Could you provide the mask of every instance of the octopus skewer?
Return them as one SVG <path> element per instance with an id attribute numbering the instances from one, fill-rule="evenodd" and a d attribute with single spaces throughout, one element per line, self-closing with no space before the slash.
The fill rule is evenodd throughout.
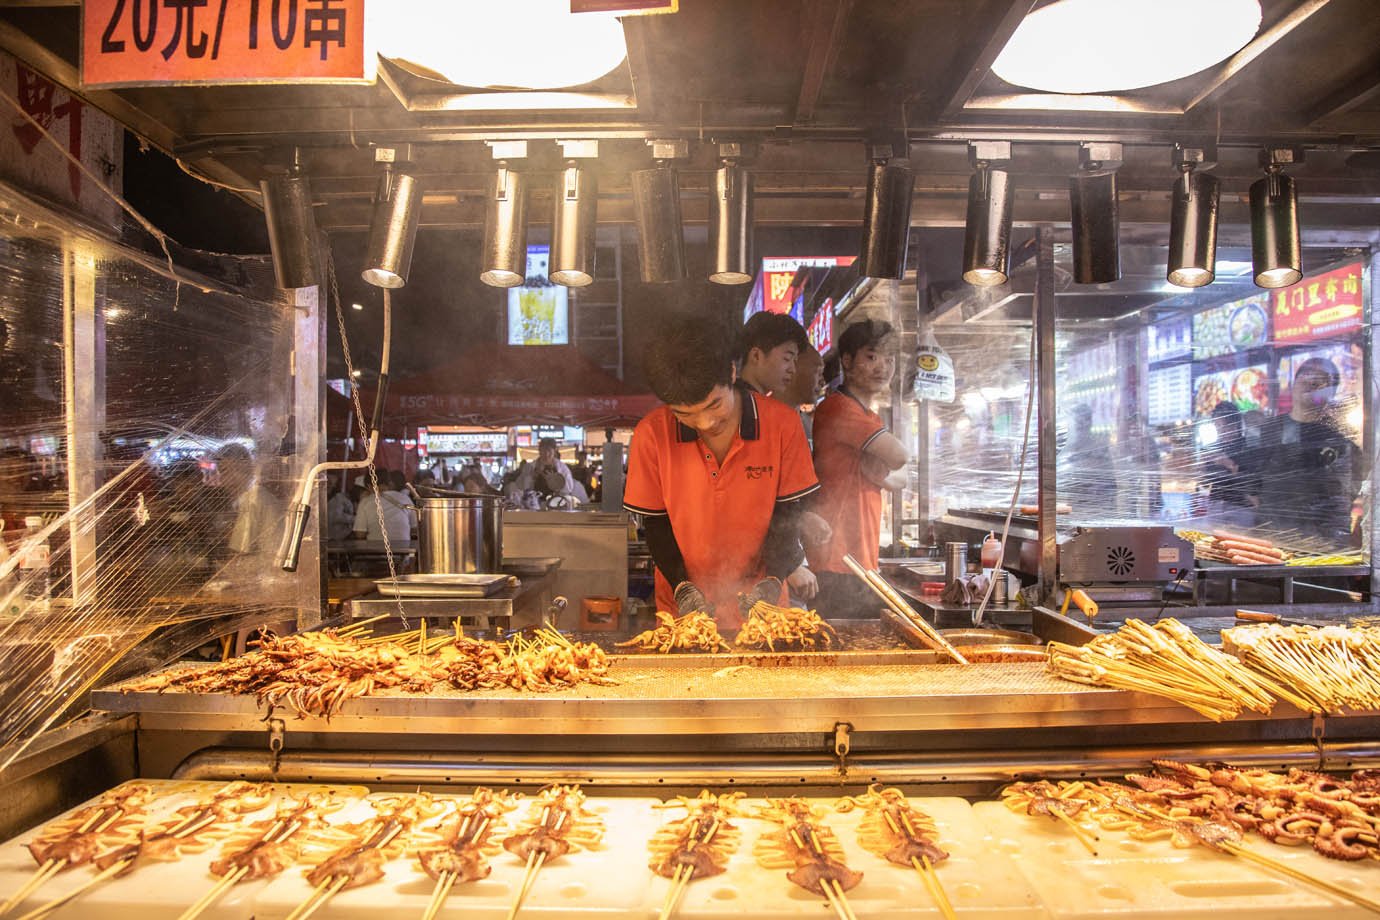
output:
<path id="1" fill-rule="evenodd" d="M 859 843 L 866 849 L 891 863 L 914 869 L 947 920 L 955 920 L 954 910 L 935 869 L 936 864 L 948 858 L 949 854 L 937 845 L 938 830 L 932 817 L 909 804 L 899 789 L 884 789 L 874 784 L 865 794 L 841 799 L 836 806 L 840 812 L 859 808 L 864 809 L 864 817 L 858 828 Z"/>
<path id="2" fill-rule="evenodd" d="M 810 892 L 823 895 L 841 920 L 857 920 L 845 894 L 863 879 L 863 873 L 852 870 L 845 864 L 842 846 L 831 830 L 818 820 L 818 811 L 799 799 L 770 800 L 759 816 L 781 826 L 781 831 L 760 836 L 754 851 L 759 863 L 766 868 L 795 868 L 786 875 L 789 880 Z"/>
<path id="3" fill-rule="evenodd" d="M 142 785 L 130 785 L 114 791 L 93 805 L 79 810 L 66 818 L 48 825 L 36 840 L 27 846 L 38 864 L 33 876 L 0 906 L 0 916 L 4 916 L 59 873 L 90 861 L 105 848 L 137 840 L 137 827 L 145 818 L 144 807 L 152 795 L 152 789 Z"/>
<path id="4" fill-rule="evenodd" d="M 514 920 L 533 884 L 538 873 L 545 863 L 582 848 L 599 845 L 604 830 L 602 821 L 583 807 L 584 797 L 577 786 L 552 785 L 543 790 L 532 807 L 538 817 L 525 823 L 520 830 L 503 841 L 504 849 L 525 860 L 524 875 L 506 919 Z"/>
<path id="5" fill-rule="evenodd" d="M 672 879 L 659 914 L 659 920 L 667 920 L 674 911 L 691 880 L 715 876 L 725 871 L 727 860 L 740 844 L 740 832 L 728 819 L 739 814 L 737 803 L 743 793 L 715 796 L 704 790 L 694 799 L 681 797 L 664 807 L 684 807 L 688 813 L 685 818 L 660 828 L 649 843 L 654 857 L 649 866 L 656 874 Z"/>

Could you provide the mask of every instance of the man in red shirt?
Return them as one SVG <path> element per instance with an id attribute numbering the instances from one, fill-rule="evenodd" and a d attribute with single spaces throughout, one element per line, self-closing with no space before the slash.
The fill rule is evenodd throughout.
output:
<path id="1" fill-rule="evenodd" d="M 887 392 L 896 367 L 890 324 L 876 320 L 864 320 L 849 326 L 840 337 L 838 348 L 844 379 L 839 389 L 824 399 L 814 413 L 814 458 L 822 489 L 815 507 L 832 529 L 832 537 L 822 550 L 811 550 L 810 562 L 819 583 L 819 609 L 829 616 L 876 616 L 878 605 L 841 560 L 848 553 L 866 568 L 874 569 L 878 566 L 882 488 L 900 488 L 899 473 L 908 459 L 903 443 L 888 432 L 881 417 L 871 408 L 875 400 Z"/>
<path id="2" fill-rule="evenodd" d="M 804 559 L 798 536 L 799 501 L 819 489 L 803 430 L 793 410 L 781 403 L 736 385 L 731 338 L 703 319 L 686 319 L 670 323 L 647 349 L 643 367 L 653 391 L 665 404 L 648 414 L 636 427 L 630 448 L 624 508 L 642 517 L 656 570 L 656 600 L 659 610 L 677 611 L 680 584 L 690 581 L 709 603 L 721 628 L 736 629 L 743 621 L 736 595 L 753 592 L 776 603 L 785 598 L 780 582 L 760 584 L 764 579 L 785 579 Z"/>

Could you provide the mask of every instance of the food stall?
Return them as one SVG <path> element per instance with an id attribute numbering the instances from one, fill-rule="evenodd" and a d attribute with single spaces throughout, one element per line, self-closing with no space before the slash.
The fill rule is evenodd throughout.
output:
<path id="1" fill-rule="evenodd" d="M 885 212 L 865 174 L 901 145 L 925 180 L 904 195 L 899 268 L 838 298 L 836 320 L 887 317 L 906 372 L 925 333 L 953 358 L 954 401 L 915 399 L 912 372 L 896 374 L 887 413 L 916 451 L 906 494 L 893 507 L 890 543 L 917 551 L 857 585 L 880 615 L 861 622 L 764 604 L 757 630 L 722 636 L 700 621 L 580 621 L 553 601 L 529 623 L 462 624 L 462 610 L 553 578 L 553 570 L 425 572 L 460 590 L 425 613 L 386 600 L 356 614 L 324 620 L 318 476 L 328 362 L 389 364 L 387 344 L 370 352 L 331 284 L 366 267 L 322 245 L 310 284 L 284 284 L 267 259 L 189 252 L 114 218 L 6 182 L 0 189 L 0 235 L 8 252 L 0 312 L 21 312 L 65 358 L 46 406 L 65 432 L 66 507 L 25 545 L 70 560 L 58 591 L 35 563 L 2 570 L 21 607 L 0 624 L 2 654 L 0 915 L 294 917 L 472 910 L 488 916 L 781 915 L 1002 917 L 1364 915 L 1373 910 L 1380 687 L 1375 631 L 1375 489 L 1356 491 L 1355 563 L 1317 563 L 1323 549 L 1209 524 L 1198 475 L 1212 447 L 1197 405 L 1281 414 L 1286 384 L 1310 357 L 1336 363 L 1339 394 L 1359 399 L 1357 450 L 1373 458 L 1375 373 L 1367 335 L 1351 338 L 1375 313 L 1376 205 L 1337 150 L 1365 135 L 1365 91 L 1351 107 L 1296 68 L 1324 123 L 1299 265 L 1302 311 L 1252 292 L 1248 188 L 1263 135 L 1226 107 L 1215 284 L 1186 293 L 1164 287 L 1171 147 L 1203 126 L 1188 110 L 1244 72 L 1242 92 L 1262 92 L 1248 67 L 1193 79 L 1188 99 L 1149 99 L 1026 118 L 987 71 L 1029 7 L 1010 3 L 990 23 L 935 3 L 810 10 L 807 41 L 745 48 L 733 3 L 684 1 L 676 13 L 626 17 L 628 66 L 518 120 L 477 81 L 386 60 L 354 85 L 202 86 L 126 87 L 81 76 L 52 32 L 79 27 L 76 8 L 0 11 L 1 33 L 71 111 L 89 101 L 230 192 L 279 179 L 315 178 L 305 209 L 330 234 L 363 236 L 375 210 L 424 180 L 418 241 L 446 227 L 479 253 L 488 205 L 525 201 L 514 175 L 552 179 L 531 210 L 579 200 L 589 137 L 601 144 L 601 221 L 652 230 L 630 174 L 657 160 L 682 176 L 689 252 L 716 259 L 699 230 L 714 201 L 714 172 L 752 140 L 761 231 L 852 224 Z M 970 141 L 1012 137 L 1016 159 L 981 152 L 1026 179 L 1002 285 L 962 282 Z M 679 305 L 740 317 L 747 290 L 715 291 L 702 278 L 657 282 L 677 247 L 621 245 L 622 329 L 630 356 Z M 1065 190 L 1081 136 L 1122 137 L 1095 163 L 1124 162 L 1117 277 L 1088 276 Z M 986 601 L 939 610 L 903 580 L 932 578 L 928 546 L 980 542 L 991 531 L 1021 592 L 980 624 Z M 144 416 L 163 420 L 171 437 L 216 439 L 217 482 L 106 469 L 101 434 Z M 954 84 L 951 102 L 894 132 L 852 120 L 881 84 L 855 70 L 872 58 L 882 70 Z M 481 269 L 446 240 L 444 259 L 378 267 L 383 328 L 438 339 L 439 302 L 417 297 L 426 265 Z M 1338 59 L 1371 53 L 1355 15 L 1268 3 L 1263 62 L 1290 68 L 1292 20 L 1317 15 Z M 928 41 L 929 63 L 876 37 L 946 33 L 903 17 L 942 19 L 971 42 Z M 601 541 L 571 571 L 622 579 L 628 559 Z M 438 405 L 513 409 L 522 396 L 436 394 Z M 1345 281 L 1356 266 L 1356 313 L 1310 303 Z M 626 551 L 626 516 L 589 511 L 590 521 Z M 252 652 L 234 656 L 216 643 L 272 624 Z M 141 48 L 109 4 L 107 41 Z M 411 405 L 382 387 L 355 411 Z M 643 394 L 591 396 L 608 413 Z M 903 116 L 920 104 L 909 85 L 894 91 Z M 1097 615 L 1066 606 L 1078 593 L 1102 606 Z M 1237 621 L 1242 605 L 1285 624 Z M 677 91 L 693 75 L 710 105 Z M 575 556 L 532 544 L 517 556 Z"/>

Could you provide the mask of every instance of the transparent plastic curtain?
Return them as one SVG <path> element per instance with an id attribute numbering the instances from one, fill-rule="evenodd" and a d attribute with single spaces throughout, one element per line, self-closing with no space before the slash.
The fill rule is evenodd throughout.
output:
<path id="1" fill-rule="evenodd" d="M 15 193 L 0 195 L 0 408 L 0 540 L 0 765 L 9 762 L 39 733 L 84 710 L 89 690 L 112 679 L 160 666 L 236 622 L 294 622 L 311 570 L 289 576 L 272 565 L 292 485 L 315 457 L 294 431 L 290 364 L 297 310 L 275 299 L 264 260 L 210 256 L 232 276 L 254 279 L 241 294 L 220 285 L 174 282 L 165 263 L 91 234 Z"/>

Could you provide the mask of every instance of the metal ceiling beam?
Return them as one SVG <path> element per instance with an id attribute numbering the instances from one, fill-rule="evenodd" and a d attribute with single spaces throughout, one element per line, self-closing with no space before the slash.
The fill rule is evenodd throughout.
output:
<path id="1" fill-rule="evenodd" d="M 1184 107 L 1186 112 L 1212 98 L 1227 87 L 1230 81 L 1274 45 L 1328 4 L 1331 0 L 1304 0 L 1277 22 L 1262 32 L 1233 56 L 1211 71 L 1206 83 Z"/>
<path id="2" fill-rule="evenodd" d="M 825 78 L 834 66 L 846 20 L 852 8 L 853 0 L 814 0 L 810 6 L 806 53 L 801 82 L 792 122 L 798 124 L 813 121 Z"/>
<path id="3" fill-rule="evenodd" d="M 1325 97 L 1310 110 L 1305 116 L 1310 126 L 1315 125 L 1328 119 L 1341 115 L 1366 102 L 1380 93 L 1380 61 L 1375 61 L 1367 71 L 1338 90 Z"/>
<path id="4" fill-rule="evenodd" d="M 990 70 L 991 66 L 1016 30 L 1035 4 L 1035 0 L 1011 0 L 1004 14 L 989 34 L 986 41 L 972 56 L 966 68 L 950 92 L 937 120 L 943 122 L 950 120 L 956 113 L 962 110 Z"/>
<path id="5" fill-rule="evenodd" d="M 648 121 L 656 120 L 660 115 L 660 104 L 659 88 L 653 76 L 652 54 L 647 37 L 649 21 L 658 17 L 631 16 L 622 18 L 625 43 L 628 51 L 627 60 L 633 85 L 633 90 L 638 112 Z"/>

